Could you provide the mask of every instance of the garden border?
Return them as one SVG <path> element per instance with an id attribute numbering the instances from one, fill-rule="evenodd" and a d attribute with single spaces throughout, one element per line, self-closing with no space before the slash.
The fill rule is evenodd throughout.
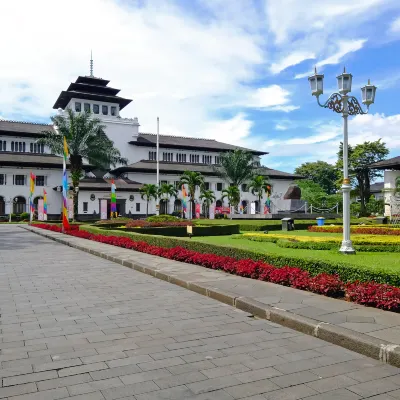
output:
<path id="1" fill-rule="evenodd" d="M 400 345 L 396 344 L 345 328 L 306 317 L 294 314 L 288 311 L 269 306 L 254 299 L 216 288 L 209 285 L 196 283 L 178 278 L 173 274 L 158 271 L 157 267 L 152 267 L 137 261 L 133 262 L 122 258 L 113 256 L 104 251 L 93 250 L 88 246 L 73 243 L 76 238 L 30 226 L 20 226 L 24 229 L 60 243 L 114 262 L 152 276 L 230 305 L 241 310 L 248 312 L 256 316 L 279 324 L 337 345 L 400 368 Z M 96 242 L 97 245 L 105 246 L 109 245 Z M 85 243 L 86 240 L 81 239 L 79 243 Z M 156 256 L 147 255 L 151 258 Z"/>

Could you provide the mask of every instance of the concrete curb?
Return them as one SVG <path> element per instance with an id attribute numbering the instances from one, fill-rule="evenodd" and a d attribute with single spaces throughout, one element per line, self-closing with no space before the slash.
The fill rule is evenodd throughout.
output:
<path id="1" fill-rule="evenodd" d="M 67 236 L 57 233 L 27 226 L 22 226 L 21 228 L 60 243 L 114 262 L 154 277 L 182 287 L 232 306 L 253 315 L 317 338 L 400 368 L 400 346 L 371 336 L 310 318 L 297 315 L 287 311 L 268 306 L 249 297 L 241 297 L 234 293 L 216 288 L 206 284 L 195 283 L 181 279 L 171 274 L 167 274 L 158 270 L 157 267 L 151 267 L 140 262 L 127 260 L 87 248 L 85 245 L 73 243 L 66 238 L 75 238 L 71 236 Z"/>

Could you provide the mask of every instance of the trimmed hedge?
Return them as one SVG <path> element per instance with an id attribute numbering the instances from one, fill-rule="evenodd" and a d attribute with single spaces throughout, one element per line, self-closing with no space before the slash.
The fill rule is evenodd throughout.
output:
<path id="1" fill-rule="evenodd" d="M 125 232 L 129 232 L 148 235 L 158 235 L 167 236 L 184 237 L 188 237 L 187 231 L 187 227 L 177 226 L 172 226 L 170 227 L 154 227 L 132 228 L 114 228 L 114 230 Z M 192 226 L 193 236 L 211 236 L 230 235 L 239 233 L 239 225 L 217 225 L 213 226 Z"/>
<path id="2" fill-rule="evenodd" d="M 81 226 L 80 229 L 94 234 L 100 234 L 110 236 L 122 236 L 130 238 L 136 241 L 142 241 L 152 245 L 168 248 L 178 247 L 177 246 L 203 253 L 210 253 L 222 256 L 228 256 L 238 259 L 250 259 L 262 261 L 269 263 L 277 267 L 290 266 L 297 267 L 307 271 L 312 275 L 316 275 L 322 273 L 326 273 L 334 275 L 339 275 L 344 282 L 352 282 L 357 281 L 366 282 L 373 281 L 381 283 L 386 283 L 395 286 L 400 286 L 400 275 L 396 273 L 377 269 L 379 268 L 366 267 L 361 270 L 359 266 L 344 262 L 338 263 L 308 258 L 306 259 L 299 257 L 260 253 L 255 251 L 226 246 L 199 242 L 187 239 L 182 239 L 163 236 L 156 236 L 113 230 L 103 230 L 93 226 Z"/>

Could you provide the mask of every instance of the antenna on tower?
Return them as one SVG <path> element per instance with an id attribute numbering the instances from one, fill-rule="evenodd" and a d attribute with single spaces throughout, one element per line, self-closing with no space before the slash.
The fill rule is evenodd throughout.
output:
<path id="1" fill-rule="evenodd" d="M 93 62 L 92 51 L 91 49 L 91 53 L 90 66 L 90 76 L 93 77 Z"/>

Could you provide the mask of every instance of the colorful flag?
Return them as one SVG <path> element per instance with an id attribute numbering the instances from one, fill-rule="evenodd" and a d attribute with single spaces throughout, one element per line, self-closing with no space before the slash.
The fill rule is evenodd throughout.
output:
<path id="1" fill-rule="evenodd" d="M 47 193 L 44 188 L 43 191 L 43 220 L 46 221 L 47 219 Z"/>
<path id="2" fill-rule="evenodd" d="M 271 211 L 271 202 L 270 197 L 271 191 L 271 187 L 269 184 L 266 188 L 266 199 L 264 207 L 264 214 L 269 214 Z"/>
<path id="3" fill-rule="evenodd" d="M 112 179 L 111 184 L 111 218 L 115 217 L 115 218 L 119 215 L 117 215 L 116 196 L 116 186 L 114 182 L 114 179 Z"/>
<path id="4" fill-rule="evenodd" d="M 182 185 L 182 208 L 183 216 L 185 217 L 187 213 L 187 194 L 185 186 L 186 185 Z"/>
<path id="5" fill-rule="evenodd" d="M 34 207 L 33 198 L 35 186 L 35 181 L 36 177 L 31 171 L 30 173 L 30 221 L 32 222 L 35 209 Z"/>
<path id="6" fill-rule="evenodd" d="M 62 221 L 64 232 L 68 229 L 69 229 L 68 210 L 67 203 L 68 181 L 66 163 L 67 165 L 68 156 L 69 158 L 68 148 L 65 136 L 64 135 L 63 158 L 63 184 L 62 186 L 63 190 L 62 189 L 63 200 Z"/>

